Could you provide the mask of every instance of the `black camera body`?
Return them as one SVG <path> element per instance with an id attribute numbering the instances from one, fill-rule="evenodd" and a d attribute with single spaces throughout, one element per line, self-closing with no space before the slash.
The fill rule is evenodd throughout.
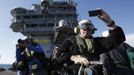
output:
<path id="1" fill-rule="evenodd" d="M 92 17 L 96 16 L 101 15 L 102 11 L 100 10 L 90 10 L 92 11 L 88 11 L 89 16 Z"/>

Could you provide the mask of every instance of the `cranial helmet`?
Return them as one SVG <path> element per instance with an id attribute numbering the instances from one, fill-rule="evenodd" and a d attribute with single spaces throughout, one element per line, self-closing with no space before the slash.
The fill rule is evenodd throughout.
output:
<path id="1" fill-rule="evenodd" d="M 68 26 L 68 24 L 66 20 L 60 20 L 59 23 L 59 27 Z"/>
<path id="2" fill-rule="evenodd" d="M 91 32 L 91 34 L 95 34 L 93 33 L 97 30 L 94 26 L 90 20 L 81 20 L 80 22 L 79 20 L 78 27 L 80 29 L 85 29 L 90 28 Z"/>

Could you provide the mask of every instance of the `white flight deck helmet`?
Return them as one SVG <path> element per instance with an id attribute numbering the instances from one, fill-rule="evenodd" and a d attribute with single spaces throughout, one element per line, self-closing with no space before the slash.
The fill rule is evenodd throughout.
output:
<path id="1" fill-rule="evenodd" d="M 103 32 L 102 33 L 102 37 L 108 37 L 109 35 L 109 31 L 108 30 Z"/>
<path id="2" fill-rule="evenodd" d="M 68 24 L 66 20 L 60 20 L 59 23 L 59 27 L 68 26 Z"/>
<path id="3" fill-rule="evenodd" d="M 91 34 L 95 34 L 93 33 L 97 30 L 94 26 L 90 20 L 84 20 L 86 19 L 79 21 L 78 26 L 79 29 L 85 29 L 90 28 L 91 30 Z"/>

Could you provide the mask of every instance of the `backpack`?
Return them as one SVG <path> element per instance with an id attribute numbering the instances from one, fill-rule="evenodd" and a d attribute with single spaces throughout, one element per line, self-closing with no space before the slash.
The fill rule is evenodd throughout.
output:
<path id="1" fill-rule="evenodd" d="M 133 71 L 134 71 L 134 48 L 128 44 L 126 43 L 123 45 L 126 47 L 127 55 L 129 59 L 130 63 L 130 65 Z"/>

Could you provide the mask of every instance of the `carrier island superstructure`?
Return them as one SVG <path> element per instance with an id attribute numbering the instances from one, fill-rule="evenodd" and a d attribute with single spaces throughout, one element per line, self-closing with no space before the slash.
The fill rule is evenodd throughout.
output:
<path id="1" fill-rule="evenodd" d="M 22 7 L 18 7 L 14 8 L 11 10 L 11 14 L 13 17 L 11 21 L 12 21 L 10 28 L 15 32 L 17 32 L 21 33 L 25 36 L 33 38 L 36 42 L 40 43 L 44 50 L 45 54 L 48 58 L 51 56 L 53 48 L 57 46 L 60 43 L 56 43 L 57 39 L 59 39 L 59 37 L 55 37 L 55 30 L 58 25 L 60 20 L 66 20 L 69 28 L 74 28 L 77 24 L 77 16 L 78 16 L 76 8 L 76 3 L 72 0 L 42 0 L 40 4 L 32 4 L 32 8 L 31 9 L 27 9 Z"/>

